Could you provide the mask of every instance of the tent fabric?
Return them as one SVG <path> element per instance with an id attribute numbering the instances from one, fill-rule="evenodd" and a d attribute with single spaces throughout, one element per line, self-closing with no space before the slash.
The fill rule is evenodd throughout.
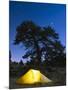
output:
<path id="1" fill-rule="evenodd" d="M 38 70 L 30 69 L 31 70 L 27 70 L 29 71 L 27 72 L 18 79 L 17 79 L 16 83 L 19 84 L 31 84 L 40 83 L 44 83 L 53 82 L 45 76 Z"/>

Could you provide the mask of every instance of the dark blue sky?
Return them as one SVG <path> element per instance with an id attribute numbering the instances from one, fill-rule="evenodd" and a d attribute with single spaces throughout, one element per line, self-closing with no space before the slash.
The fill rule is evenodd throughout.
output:
<path id="1" fill-rule="evenodd" d="M 42 3 L 30 3 L 24 2 L 10 1 L 10 7 L 9 5 L 10 10 L 9 8 L 10 12 L 10 17 L 9 15 L 10 19 L 10 37 L 9 35 L 10 39 L 9 45 L 12 55 L 12 60 L 15 61 L 13 60 L 18 61 L 19 61 L 23 58 L 21 58 L 22 56 L 25 52 L 25 48 L 21 45 L 13 45 L 13 42 L 15 38 L 16 32 L 16 27 L 22 23 L 20 22 L 23 22 L 25 20 L 31 20 L 36 23 L 36 24 L 42 26 L 40 27 L 51 25 L 59 35 L 59 37 L 61 41 L 62 44 L 65 45 L 65 39 L 66 35 L 65 37 L 66 29 L 66 6 L 63 4 L 50 4 L 44 3 L 46 4 Z M 25 62 L 26 62 L 26 60 L 22 60 Z"/>

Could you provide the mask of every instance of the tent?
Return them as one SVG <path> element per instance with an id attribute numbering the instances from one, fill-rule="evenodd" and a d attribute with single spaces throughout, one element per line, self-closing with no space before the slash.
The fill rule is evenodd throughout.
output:
<path id="1" fill-rule="evenodd" d="M 27 72 L 18 79 L 17 79 L 16 83 L 19 84 L 31 84 L 40 83 L 44 83 L 53 82 L 45 76 L 38 70 L 30 69 L 31 70 L 27 70 L 29 71 Z"/>

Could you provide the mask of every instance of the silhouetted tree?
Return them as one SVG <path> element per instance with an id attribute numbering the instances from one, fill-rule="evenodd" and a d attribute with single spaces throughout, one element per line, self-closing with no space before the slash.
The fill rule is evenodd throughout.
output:
<path id="1" fill-rule="evenodd" d="M 36 24 L 31 21 L 26 21 L 24 22 L 17 27 L 16 31 L 16 35 L 15 39 L 14 44 L 20 44 L 21 43 L 26 47 L 27 51 L 23 57 L 24 58 L 26 58 L 30 57 L 30 58 L 35 60 L 37 62 L 35 62 L 38 66 L 41 62 L 41 58 L 43 57 L 44 59 L 49 61 L 50 60 L 54 60 L 58 55 L 63 54 L 64 55 L 63 51 L 64 53 L 64 48 L 62 44 L 61 44 L 59 40 L 59 36 L 55 31 L 54 29 L 50 27 L 51 26 L 41 28 L 41 27 L 36 25 Z"/>
<path id="2" fill-rule="evenodd" d="M 40 29 L 41 28 L 36 25 L 31 21 L 26 21 L 28 22 L 24 22 L 19 26 L 17 28 L 17 32 L 14 44 L 16 44 L 23 43 L 25 46 L 27 50 L 28 48 L 28 50 L 24 56 L 22 57 L 25 58 L 26 58 L 30 56 L 35 56 L 37 58 L 36 61 L 37 62 L 39 63 L 41 60 L 40 48 L 39 44 L 40 34 L 39 36 Z"/>
<path id="3" fill-rule="evenodd" d="M 64 56 L 65 57 L 65 54 L 64 51 L 65 51 L 65 47 L 61 44 L 61 42 L 59 41 L 59 35 L 55 31 L 53 28 L 50 27 L 49 25 L 48 27 L 44 27 L 43 29 L 44 29 L 43 31 L 45 31 L 41 33 L 42 34 L 42 43 L 43 43 L 43 46 L 41 50 L 43 56 L 44 55 L 44 58 L 46 61 L 45 61 L 48 64 L 48 67 L 49 65 L 54 65 L 55 66 L 55 65 L 58 65 L 59 63 L 61 64 L 60 62 L 64 63 L 65 66 L 65 62 L 66 60 L 65 59 L 64 60 L 62 60 Z M 59 58 L 60 57 L 60 59 Z M 59 60 L 58 59 L 59 59 Z M 58 63 L 58 64 L 57 63 Z"/>
<path id="4" fill-rule="evenodd" d="M 11 51 L 9 51 L 9 60 L 11 60 Z"/>
<path id="5" fill-rule="evenodd" d="M 22 60 L 20 60 L 19 64 L 22 65 L 24 65 Z"/>

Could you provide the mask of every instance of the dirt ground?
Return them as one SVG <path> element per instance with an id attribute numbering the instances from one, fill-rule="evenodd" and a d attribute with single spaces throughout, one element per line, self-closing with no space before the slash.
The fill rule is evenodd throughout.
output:
<path id="1" fill-rule="evenodd" d="M 38 83 L 31 85 L 20 85 L 16 84 L 16 80 L 19 79 L 17 77 L 13 78 L 14 77 L 10 77 L 9 86 L 10 89 L 25 88 L 31 88 L 35 87 L 33 88 L 38 87 L 43 87 L 56 86 L 62 86 L 66 85 L 66 72 L 65 68 L 56 68 L 58 69 L 54 68 L 55 69 L 51 72 L 46 72 L 45 76 L 47 73 L 48 77 L 49 78 L 53 81 L 50 83 L 45 84 L 47 83 L 45 83 L 41 84 L 43 83 Z"/>

